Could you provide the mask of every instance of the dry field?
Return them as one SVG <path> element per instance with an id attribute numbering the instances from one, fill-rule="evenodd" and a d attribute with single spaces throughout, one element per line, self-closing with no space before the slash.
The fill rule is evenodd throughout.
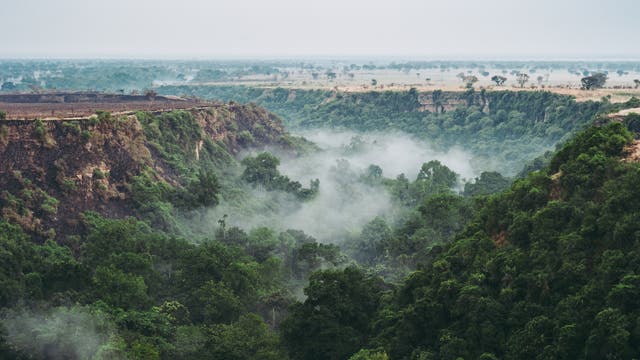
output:
<path id="1" fill-rule="evenodd" d="M 147 111 L 154 112 L 181 109 L 189 109 L 209 105 L 210 103 L 197 100 L 191 100 L 163 97 L 158 97 L 154 99 L 146 99 L 142 97 L 131 100 L 124 97 L 113 96 L 108 99 L 98 99 L 94 101 L 87 100 L 70 102 L 49 101 L 45 99 L 41 101 L 29 98 L 28 101 L 24 99 L 17 101 L 6 97 L 0 96 L 0 110 L 6 112 L 7 119 L 14 120 L 40 119 L 45 120 L 70 119 L 77 119 L 86 118 L 94 114 L 98 111 L 107 111 L 116 114 L 137 111 Z"/>
<path id="2" fill-rule="evenodd" d="M 429 69 L 414 70 L 410 72 L 395 70 L 368 70 L 354 71 L 350 73 L 336 72 L 336 78 L 332 80 L 327 79 L 325 75 L 321 73 L 314 79 L 310 71 L 294 70 L 288 72 L 286 76 L 279 75 L 263 76 L 253 75 L 226 82 L 190 83 L 192 85 L 241 85 L 261 87 L 279 87 L 303 89 L 331 89 L 347 92 L 382 91 L 388 90 L 395 91 L 407 90 L 413 87 L 421 91 L 431 91 L 439 89 L 446 91 L 465 91 L 464 84 L 457 75 L 463 73 L 476 76 L 479 81 L 473 85 L 477 89 L 522 91 L 542 90 L 574 96 L 577 101 L 599 100 L 606 96 L 611 96 L 610 101 L 615 102 L 625 102 L 633 96 L 640 97 L 640 89 L 635 89 L 634 79 L 640 79 L 640 73 L 633 72 L 620 76 L 614 73 L 610 74 L 605 88 L 596 90 L 582 90 L 580 80 L 582 76 L 559 70 L 551 71 L 540 71 L 530 74 L 530 78 L 523 89 L 515 82 L 515 75 L 505 74 L 497 69 L 486 69 L 491 75 L 485 76 L 474 70 L 461 68 L 444 71 Z M 504 86 L 498 87 L 490 80 L 492 75 L 500 75 L 508 78 Z M 372 79 L 376 79 L 376 86 L 372 85 Z"/>

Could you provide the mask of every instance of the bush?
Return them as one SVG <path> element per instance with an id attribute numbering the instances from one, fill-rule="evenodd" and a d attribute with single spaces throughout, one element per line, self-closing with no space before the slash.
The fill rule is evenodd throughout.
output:
<path id="1" fill-rule="evenodd" d="M 66 179 L 62 182 L 61 187 L 64 192 L 69 192 L 73 191 L 77 189 L 77 186 L 74 180 L 72 179 Z"/>
<path id="2" fill-rule="evenodd" d="M 35 124 L 35 134 L 38 138 L 43 139 L 46 133 L 46 128 L 42 120 L 38 119 L 36 119 Z"/>
<path id="3" fill-rule="evenodd" d="M 93 177 L 96 179 L 103 179 L 107 176 L 106 175 L 101 169 L 97 168 L 93 170 Z"/>

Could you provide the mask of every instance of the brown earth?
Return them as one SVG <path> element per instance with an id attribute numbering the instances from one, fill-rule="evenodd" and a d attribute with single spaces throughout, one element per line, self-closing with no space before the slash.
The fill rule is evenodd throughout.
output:
<path id="1" fill-rule="evenodd" d="M 416 83 L 399 81 L 390 83 L 380 83 L 375 86 L 353 82 L 328 82 L 276 81 L 272 82 L 264 81 L 249 81 L 242 84 L 246 86 L 261 88 L 281 88 L 311 90 L 333 90 L 348 93 L 355 93 L 375 91 L 405 91 L 414 88 L 421 92 L 431 92 L 435 90 L 441 90 L 445 92 L 463 92 L 467 90 L 459 80 L 454 78 L 453 80 L 435 84 Z M 632 97 L 640 97 L 640 88 L 616 86 L 590 90 L 585 90 L 570 84 L 539 85 L 531 83 L 522 88 L 514 85 L 495 86 L 493 83 L 489 84 L 475 84 L 476 89 L 485 89 L 489 91 L 546 91 L 575 97 L 577 102 L 592 101 L 598 101 L 605 97 L 609 97 L 612 103 L 619 103 L 628 101 Z M 230 82 L 215 82 L 193 83 L 189 85 L 210 85 L 214 86 L 227 85 L 238 85 L 238 82 L 232 81 Z"/>
<path id="2" fill-rule="evenodd" d="M 640 108 L 629 108 L 631 109 L 627 109 L 621 110 L 615 113 L 609 114 L 609 118 L 623 118 L 631 114 L 636 114 L 640 115 Z"/>
<path id="3" fill-rule="evenodd" d="M 14 120 L 37 119 L 47 120 L 64 119 L 80 119 L 88 117 L 99 111 L 106 111 L 117 114 L 122 114 L 137 111 L 147 111 L 151 112 L 193 108 L 212 105 L 212 103 L 194 99 L 185 99 L 177 97 L 163 96 L 125 95 L 80 92 L 76 93 L 51 92 L 39 94 L 0 94 L 0 110 L 5 111 L 8 119 Z"/>
<path id="4" fill-rule="evenodd" d="M 38 238 L 64 240 L 66 235 L 77 233 L 81 228 L 80 214 L 85 211 L 95 211 L 108 217 L 136 216 L 136 210 L 132 198 L 131 186 L 134 177 L 146 173 L 156 182 L 161 182 L 180 187 L 180 175 L 158 152 L 153 142 L 148 139 L 136 114 L 78 120 L 0 120 L 0 217 L 21 226 L 24 230 Z M 200 154 L 206 141 L 233 156 L 245 148 L 275 145 L 288 146 L 286 133 L 278 117 L 257 106 L 233 104 L 222 104 L 189 110 L 201 131 L 195 139 L 184 139 L 180 145 L 190 156 L 186 161 L 195 163 L 201 160 Z"/>
<path id="5" fill-rule="evenodd" d="M 632 162 L 636 163 L 640 162 L 640 140 L 634 140 L 625 150 L 625 155 L 622 161 L 627 162 Z"/>

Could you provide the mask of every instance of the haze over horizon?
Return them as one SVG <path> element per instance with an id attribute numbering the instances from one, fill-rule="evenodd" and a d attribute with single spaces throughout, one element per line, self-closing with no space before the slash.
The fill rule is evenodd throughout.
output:
<path id="1" fill-rule="evenodd" d="M 319 2 L 238 0 L 233 2 L 194 0 L 173 1 L 165 0 L 61 1 L 26 0 L 3 4 L 5 28 L 14 30 L 0 32 L 0 58 L 146 58 L 179 59 L 236 58 L 372 57 L 430 59 L 610 59 L 633 60 L 640 58 L 640 49 L 629 44 L 629 37 L 640 32 L 640 23 L 634 18 L 640 11 L 640 2 L 629 0 L 605 2 L 595 0 L 531 1 L 490 0 L 486 1 L 458 0 L 443 2 L 412 0 L 401 0 L 394 2 L 356 0 L 348 2 L 333 0 Z"/>

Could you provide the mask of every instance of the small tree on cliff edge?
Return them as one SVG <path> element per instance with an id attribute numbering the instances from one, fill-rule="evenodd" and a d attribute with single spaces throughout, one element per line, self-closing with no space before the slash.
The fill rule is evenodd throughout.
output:
<path id="1" fill-rule="evenodd" d="M 145 96 L 150 100 L 154 100 L 157 95 L 157 92 L 151 89 L 145 91 Z"/>
<path id="2" fill-rule="evenodd" d="M 607 80 L 607 75 L 603 73 L 596 73 L 592 75 L 581 78 L 582 88 L 587 90 L 599 88 L 602 88 Z"/>
<path id="3" fill-rule="evenodd" d="M 497 86 L 501 86 L 504 85 L 504 84 L 507 79 L 506 77 L 497 75 L 494 75 L 491 79 L 491 81 L 495 82 Z"/>
<path id="4" fill-rule="evenodd" d="M 529 79 L 529 75 L 525 73 L 518 73 L 517 76 L 517 81 L 519 84 L 521 89 L 522 88 L 523 88 L 526 83 Z"/>

